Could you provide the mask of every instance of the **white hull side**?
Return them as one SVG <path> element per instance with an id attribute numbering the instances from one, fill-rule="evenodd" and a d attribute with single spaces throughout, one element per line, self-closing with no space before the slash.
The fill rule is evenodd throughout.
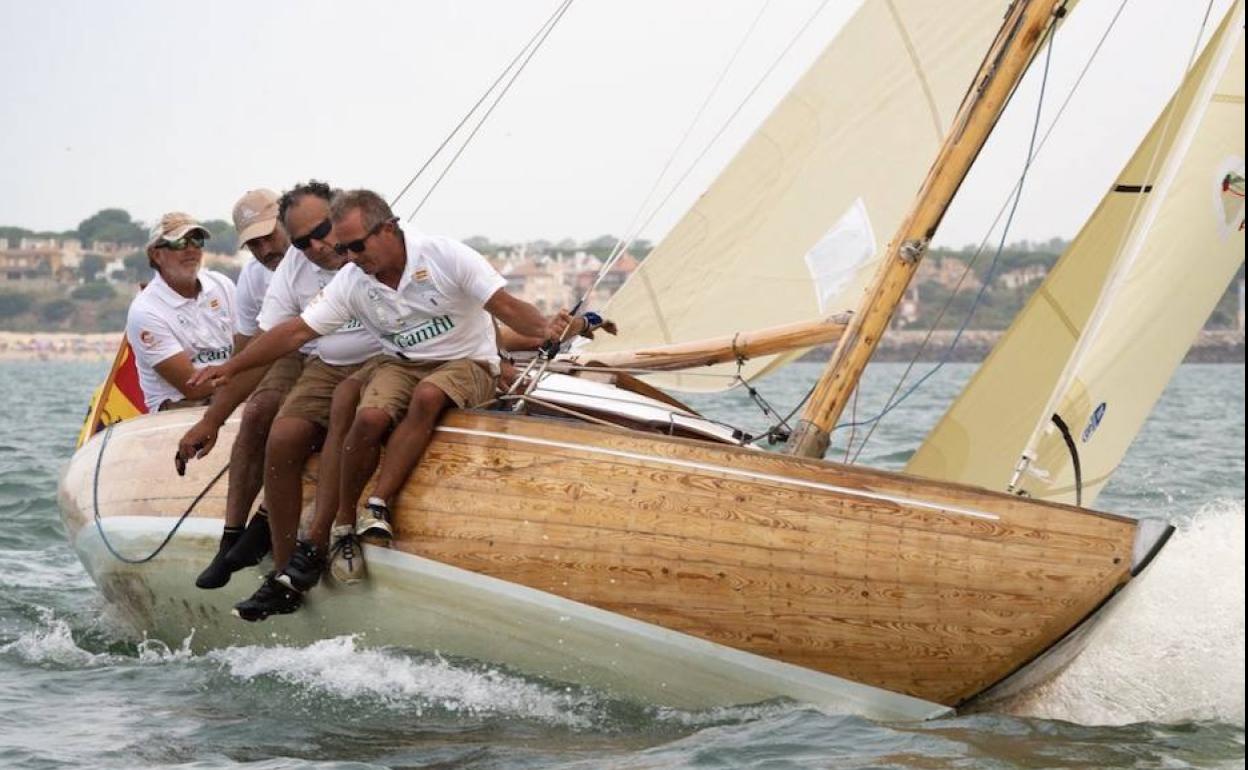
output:
<path id="1" fill-rule="evenodd" d="M 304 644 L 328 637 L 358 633 L 369 646 L 389 645 L 485 661 L 524 673 L 601 689 L 623 697 L 685 709 L 700 709 L 787 697 L 834 711 L 884 720 L 924 720 L 950 713 L 948 707 L 750 654 L 548 594 L 397 551 L 368 547 L 369 580 L 357 587 L 339 587 L 327 583 L 310 592 L 306 606 L 297 613 L 250 625 L 230 616 L 230 607 L 255 589 L 259 573 L 251 569 L 236 574 L 228 587 L 211 592 L 194 588 L 193 578 L 215 551 L 220 532 L 220 520 L 190 518 L 157 559 L 140 567 L 124 564 L 110 555 L 90 521 L 77 532 L 73 545 L 105 595 L 139 628 L 173 645 L 193 634 L 192 646 L 197 649 L 243 644 Z M 128 557 L 146 554 L 158 545 L 173 524 L 167 517 L 109 517 L 105 523 L 110 543 Z"/>

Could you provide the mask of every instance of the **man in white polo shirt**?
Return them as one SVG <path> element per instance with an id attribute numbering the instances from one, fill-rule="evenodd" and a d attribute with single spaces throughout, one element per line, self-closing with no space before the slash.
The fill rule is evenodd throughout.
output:
<path id="1" fill-rule="evenodd" d="M 248 514 L 262 486 L 265 442 L 279 407 L 302 371 L 302 356 L 295 354 L 283 357 L 268 367 L 251 371 L 214 396 L 213 401 L 197 423 L 186 432 L 179 443 L 179 457 L 185 460 L 205 457 L 214 446 L 221 426 L 243 401 L 247 401 L 231 451 L 224 529 L 217 553 L 196 579 L 197 588 L 214 589 L 226 585 L 234 571 L 257 564 L 270 549 L 269 518 L 263 504 L 248 523 Z M 285 230 L 278 225 L 278 193 L 268 189 L 257 189 L 246 192 L 235 204 L 232 217 L 239 240 L 255 257 L 241 268 L 236 295 L 237 312 L 234 341 L 235 352 L 241 351 L 260 332 L 256 320 L 275 269 L 293 250 Z"/>
<path id="2" fill-rule="evenodd" d="M 202 269 L 203 246 L 209 232 L 190 215 L 180 212 L 171 212 L 164 215 L 151 229 L 146 249 L 149 263 L 156 272 L 152 280 L 133 300 L 127 314 L 126 335 L 135 355 L 138 372 L 147 407 L 150 412 L 205 404 L 213 389 L 206 385 L 191 386 L 188 382 L 195 369 L 227 360 L 233 351 L 233 333 L 236 315 L 235 287 L 228 277 L 216 272 Z"/>
<path id="3" fill-rule="evenodd" d="M 193 383 L 225 382 L 234 375 L 269 361 L 312 339 L 337 330 L 355 318 L 378 340 L 387 355 L 373 360 L 350 378 L 364 386 L 360 402 L 342 449 L 339 509 L 353 512 L 365 484 L 377 466 L 382 440 L 391 435 L 376 486 L 358 522 L 358 532 L 385 535 L 391 531 L 388 507 L 426 447 L 437 419 L 452 403 L 465 408 L 489 401 L 494 394 L 499 359 L 491 314 L 519 334 L 531 338 L 560 339 L 569 322 L 566 312 L 549 321 L 533 306 L 506 293 L 504 280 L 477 252 L 453 240 L 403 232 L 385 201 L 370 190 L 355 190 L 336 196 L 330 208 L 338 252 L 352 260 L 301 314 L 267 331 L 237 358 L 194 376 Z"/>
<path id="4" fill-rule="evenodd" d="M 331 524 L 337 508 L 339 435 L 328 435 L 332 430 L 330 413 L 336 387 L 382 350 L 375 336 L 354 320 L 334 332 L 313 340 L 301 375 L 272 425 L 265 453 L 265 500 L 271 516 L 275 571 L 250 598 L 236 605 L 234 615 L 249 621 L 261 620 L 270 615 L 295 611 L 324 568 Z M 282 194 L 278 215 L 298 249 L 277 269 L 259 317 L 260 327 L 266 330 L 298 316 L 331 281 L 347 260 L 336 251 L 330 212 L 331 188 L 323 182 L 311 181 Z M 315 513 L 304 540 L 296 540 L 302 506 L 303 469 L 308 457 L 323 446 Z"/>

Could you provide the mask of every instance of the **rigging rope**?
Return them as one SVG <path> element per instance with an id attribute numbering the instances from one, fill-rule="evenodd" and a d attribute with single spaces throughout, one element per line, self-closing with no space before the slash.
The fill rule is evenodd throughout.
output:
<path id="1" fill-rule="evenodd" d="M 107 550 L 117 559 L 127 564 L 136 565 L 151 561 L 165 549 L 186 519 L 199 503 L 227 471 L 229 467 L 229 462 L 211 479 L 180 516 L 172 528 L 159 545 L 149 554 L 140 558 L 127 557 L 116 550 L 104 531 L 99 505 L 99 481 L 105 449 L 109 442 L 115 423 L 106 427 L 94 471 L 92 486 L 92 502 L 94 523 L 98 533 Z"/>
<path id="2" fill-rule="evenodd" d="M 443 170 L 406 220 L 410 222 L 421 209 L 462 154 L 545 41 L 571 5 L 574 0 L 563 0 L 560 4 L 531 37 L 428 158 L 390 203 L 392 209 L 447 146 L 513 69 L 511 76 Z"/>

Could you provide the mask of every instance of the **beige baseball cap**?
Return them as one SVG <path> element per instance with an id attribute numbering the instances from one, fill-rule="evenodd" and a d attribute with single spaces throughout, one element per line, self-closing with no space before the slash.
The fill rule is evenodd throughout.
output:
<path id="1" fill-rule="evenodd" d="M 277 225 L 279 195 L 273 190 L 262 188 L 249 191 L 240 198 L 233 208 L 233 220 L 240 246 L 255 238 L 266 236 L 272 232 Z"/>
<path id="2" fill-rule="evenodd" d="M 174 241 L 185 236 L 195 230 L 201 231 L 205 237 L 210 237 L 209 231 L 204 227 L 192 216 L 183 212 L 170 212 L 163 215 L 157 223 L 150 228 L 147 248 L 162 240 Z"/>

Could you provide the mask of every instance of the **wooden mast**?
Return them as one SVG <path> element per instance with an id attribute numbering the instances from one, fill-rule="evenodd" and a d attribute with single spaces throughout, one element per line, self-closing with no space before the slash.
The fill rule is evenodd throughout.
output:
<path id="1" fill-rule="evenodd" d="M 1007 12 L 1005 21 L 986 57 L 907 218 L 890 243 L 882 264 L 819 380 L 788 448 L 795 455 L 822 458 L 829 444 L 831 431 L 846 405 L 905 292 L 949 204 L 993 128 L 1011 94 L 1043 40 L 1048 27 L 1063 15 L 1066 0 L 1016 0 Z"/>

